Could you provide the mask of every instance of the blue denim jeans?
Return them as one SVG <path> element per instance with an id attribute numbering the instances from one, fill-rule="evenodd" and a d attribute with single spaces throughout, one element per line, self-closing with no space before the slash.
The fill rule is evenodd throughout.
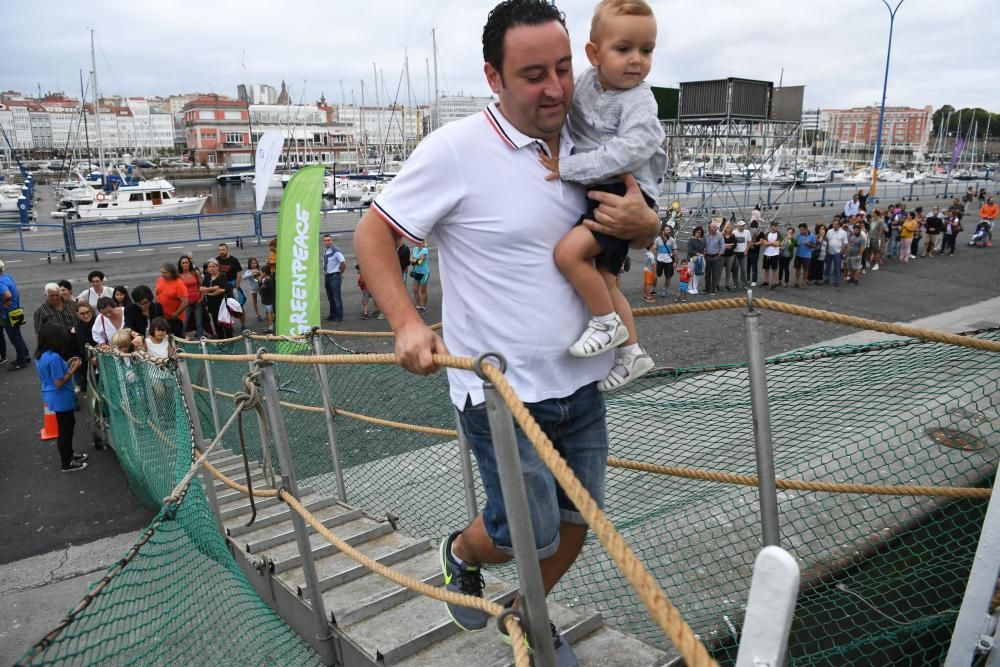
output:
<path id="1" fill-rule="evenodd" d="M 14 363 L 20 365 L 26 364 L 30 362 L 29 352 L 20 330 L 20 327 L 13 327 L 9 325 L 7 320 L 3 319 L 3 330 L 13 345 L 16 356 Z M 1 333 L 0 336 L 0 356 L 6 356 L 6 344 Z"/>
<path id="2" fill-rule="evenodd" d="M 595 383 L 584 386 L 569 396 L 526 404 L 531 414 L 598 505 L 603 508 L 608 447 L 604 400 Z M 559 546 L 559 528 L 561 522 L 586 524 L 574 504 L 568 499 L 519 426 L 515 422 L 515 431 L 538 557 L 543 559 L 553 554 Z M 473 407 L 468 400 L 460 415 L 461 428 L 477 461 L 487 499 L 482 512 L 486 532 L 496 548 L 512 557 L 513 549 L 500 483 L 485 403 Z"/>
<path id="3" fill-rule="evenodd" d="M 829 281 L 832 279 L 834 285 L 839 285 L 841 276 L 842 255 L 838 253 L 828 253 L 825 260 L 824 280 Z"/>
<path id="4" fill-rule="evenodd" d="M 339 321 L 344 320 L 343 303 L 341 291 L 342 283 L 342 276 L 339 272 L 325 275 L 325 287 L 326 293 L 329 303 L 329 312 L 328 319 Z"/>

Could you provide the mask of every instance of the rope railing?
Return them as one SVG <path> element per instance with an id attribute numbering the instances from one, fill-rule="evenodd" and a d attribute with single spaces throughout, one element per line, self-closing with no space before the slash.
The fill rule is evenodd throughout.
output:
<path id="1" fill-rule="evenodd" d="M 392 338 L 396 335 L 391 331 L 367 331 L 345 330 L 333 330 L 320 328 L 313 332 L 317 335 L 336 337 L 377 338 Z M 268 334 L 251 334 L 247 336 L 252 340 L 272 342 L 287 341 L 300 341 L 304 342 L 310 339 L 311 334 L 293 335 L 289 336 Z M 176 344 L 199 344 L 204 341 L 207 345 L 222 345 L 243 340 L 244 335 L 221 339 L 190 340 L 170 335 Z M 442 322 L 429 325 L 432 330 L 438 331 L 442 329 Z"/>

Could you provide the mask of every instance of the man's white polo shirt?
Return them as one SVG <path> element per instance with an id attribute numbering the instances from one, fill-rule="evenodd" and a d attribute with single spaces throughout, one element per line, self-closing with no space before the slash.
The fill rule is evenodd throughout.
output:
<path id="1" fill-rule="evenodd" d="M 611 353 L 588 359 L 571 358 L 567 350 L 587 325 L 589 314 L 581 299 L 559 271 L 553 259 L 554 248 L 586 209 L 585 189 L 575 184 L 545 180 L 546 170 L 537 159 L 542 142 L 517 131 L 493 104 L 479 114 L 448 124 L 425 138 L 372 206 L 398 233 L 418 243 L 433 233 L 443 289 L 444 340 L 451 354 L 474 357 L 487 350 L 501 353 L 507 361 L 507 377 L 523 401 L 533 402 L 570 395 L 582 386 L 605 377 L 612 363 Z M 482 382 L 473 372 L 448 369 L 452 402 L 461 409 L 470 395 L 473 405 L 484 402 Z M 569 154 L 573 145 L 564 126 L 560 141 L 560 154 Z"/>

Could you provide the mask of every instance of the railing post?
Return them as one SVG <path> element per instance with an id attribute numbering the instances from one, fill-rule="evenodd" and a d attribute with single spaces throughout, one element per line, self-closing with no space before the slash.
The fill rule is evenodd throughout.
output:
<path id="1" fill-rule="evenodd" d="M 253 211 L 254 225 L 254 230 L 256 238 L 256 243 L 259 245 L 263 239 L 262 229 L 262 225 L 261 216 L 259 211 Z"/>
<path id="2" fill-rule="evenodd" d="M 324 407 L 324 414 L 338 497 L 340 501 L 347 502 L 346 490 L 337 441 L 336 428 L 334 420 L 334 409 L 328 383 L 326 365 L 317 363 L 315 366 L 321 391 Z M 318 327 L 312 331 L 312 354 L 317 355 L 324 355 L 322 337 L 316 333 Z"/>
<path id="3" fill-rule="evenodd" d="M 458 436 L 457 438 L 462 469 L 464 492 L 468 518 L 470 522 L 475 519 L 479 512 L 478 510 L 471 454 L 467 439 L 462 428 L 458 410 L 459 409 L 455 408 L 456 423 Z"/>
<path id="4" fill-rule="evenodd" d="M 485 399 L 503 499 L 505 505 L 519 580 L 520 605 L 529 642 L 534 652 L 535 664 L 546 666 L 554 664 L 554 652 L 538 556 L 528 503 L 512 414 L 494 386 L 480 369 L 485 357 L 496 357 L 502 371 L 506 366 L 504 359 L 497 353 L 487 353 L 476 359 L 475 370 L 483 380 Z"/>
<path id="5" fill-rule="evenodd" d="M 255 411 L 261 443 L 262 465 L 265 472 L 265 477 L 269 480 L 273 479 L 273 466 L 270 458 L 270 454 L 266 440 L 266 430 L 263 418 L 259 411 Z M 246 353 L 249 355 L 255 354 L 251 339 L 252 331 L 247 329 L 243 333 Z M 251 373 L 256 369 L 253 361 L 248 361 L 248 368 Z"/>
<path id="6" fill-rule="evenodd" d="M 206 359 L 203 362 L 207 385 L 209 392 L 209 399 L 214 431 L 214 434 L 218 434 L 220 430 L 220 423 L 218 413 L 214 381 L 210 360 Z M 200 343 L 203 356 L 207 354 L 207 345 L 204 337 Z M 197 418 L 197 411 L 194 416 Z"/>
<path id="7" fill-rule="evenodd" d="M 759 312 L 752 309 L 752 291 L 748 289 L 748 310 L 743 313 L 746 329 L 746 346 L 754 431 L 759 497 L 764 546 L 779 546 L 779 528 L 775 471 L 766 374 L 760 331 Z"/>
<path id="8" fill-rule="evenodd" d="M 800 572 L 794 557 L 779 547 L 767 546 L 757 554 L 736 663 L 736 667 L 781 666 L 785 664 L 788 640 L 799 588 Z"/>
<path id="9" fill-rule="evenodd" d="M 321 646 L 327 649 L 329 655 L 323 656 L 326 664 L 335 664 L 329 661 L 335 657 L 335 648 L 333 644 L 333 636 L 328 623 L 321 588 L 316 570 L 314 556 L 305 519 L 293 510 L 291 514 L 298 549 L 302 564 L 311 605 L 311 609 L 316 623 L 315 636 Z M 292 461 L 285 422 L 281 410 L 273 365 L 267 362 L 258 362 L 262 377 L 262 388 L 265 396 L 273 440 L 281 469 L 281 488 L 298 499 L 299 491 Z"/>
<path id="10" fill-rule="evenodd" d="M 198 415 L 196 402 L 188 368 L 185 360 L 177 359 L 177 378 L 180 386 L 182 398 L 186 404 L 194 439 L 194 446 L 200 452 L 205 450 L 205 441 Z M 224 525 L 219 508 L 213 477 L 202 467 L 199 473 L 201 477 L 206 496 L 220 530 L 224 530 Z"/>
<path id="11" fill-rule="evenodd" d="M 977 655 L 988 654 L 988 659 L 983 663 L 991 667 L 1000 663 L 1000 610 L 990 617 L 989 608 L 1000 570 L 1000 493 L 995 492 L 991 497 L 982 526 L 979 541 L 945 663 L 945 667 L 968 667 Z"/>

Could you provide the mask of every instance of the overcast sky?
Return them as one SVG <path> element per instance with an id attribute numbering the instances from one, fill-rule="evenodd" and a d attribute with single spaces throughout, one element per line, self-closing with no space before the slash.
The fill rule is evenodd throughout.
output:
<path id="1" fill-rule="evenodd" d="M 278 85 L 284 77 L 295 100 L 315 101 L 322 91 L 329 102 L 341 102 L 341 80 L 346 101 L 361 101 L 361 79 L 365 81 L 365 102 L 373 102 L 373 62 L 381 70 L 389 96 L 395 97 L 407 49 L 414 98 L 427 101 L 427 61 L 431 56 L 431 30 L 436 27 L 439 56 L 439 88 L 446 94 L 489 95 L 482 72 L 481 31 L 492 0 L 368 0 L 364 2 L 293 0 L 278 3 L 258 0 L 174 0 L 164 3 L 53 0 L 5 2 L 0 37 L 5 57 L 0 60 L 0 87 L 31 95 L 56 89 L 79 96 L 79 70 L 90 71 L 89 28 L 96 28 L 98 77 L 102 95 L 152 96 L 197 91 L 234 95 L 241 81 Z M 679 82 L 732 76 L 776 81 L 783 67 L 785 85 L 806 85 L 806 108 L 875 105 L 880 100 L 888 29 L 888 12 L 880 0 L 652 0 L 660 31 L 650 83 L 675 87 Z M 1000 0 L 904 0 L 896 21 L 887 105 L 980 106 L 1000 113 L 1000 59 L 996 47 Z M 558 5 L 567 15 L 577 72 L 587 65 L 583 50 L 594 0 L 564 0 Z M 406 103 L 405 84 L 398 100 Z"/>

